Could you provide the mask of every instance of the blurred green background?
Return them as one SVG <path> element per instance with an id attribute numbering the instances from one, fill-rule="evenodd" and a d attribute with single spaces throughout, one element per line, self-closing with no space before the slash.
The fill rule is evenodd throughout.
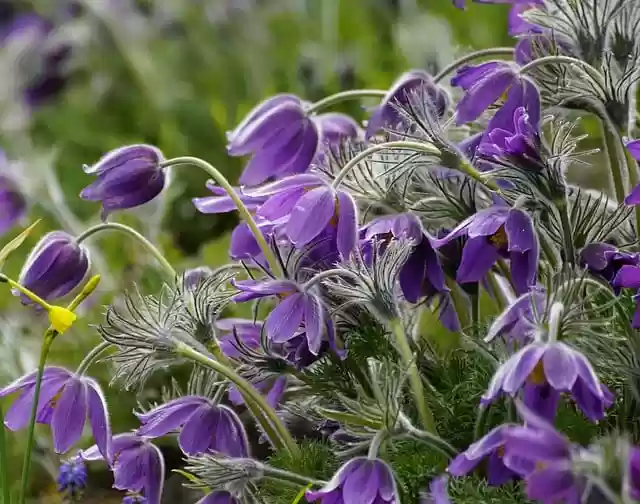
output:
<path id="1" fill-rule="evenodd" d="M 387 88 L 399 74 L 413 67 L 436 71 L 471 49 L 514 44 L 506 32 L 506 6 L 470 5 L 466 11 L 457 11 L 450 0 L 113 0 L 4 2 L 20 12 L 36 11 L 54 23 L 46 42 L 24 47 L 4 47 L 0 71 L 4 82 L 0 105 L 1 143 L 12 161 L 9 169 L 30 201 L 30 219 L 44 219 L 30 241 L 10 258 L 5 271 L 16 277 L 30 247 L 47 230 L 62 228 L 75 234 L 98 221 L 99 207 L 78 198 L 79 191 L 90 182 L 81 165 L 94 163 L 106 150 L 140 141 L 156 145 L 169 157 L 191 155 L 207 159 L 234 182 L 242 168 L 242 160 L 226 156 L 225 134 L 259 101 L 277 92 L 293 92 L 310 101 L 347 88 Z M 195 168 L 179 168 L 166 196 L 137 211 L 114 216 L 116 220 L 131 224 L 157 243 L 179 270 L 202 264 L 213 266 L 226 262 L 227 232 L 233 227 L 236 217 L 197 215 L 189 199 L 206 194 L 206 176 Z M 85 305 L 86 317 L 54 345 L 52 361 L 71 367 L 99 340 L 90 324 L 100 321 L 101 305 L 136 281 L 145 290 L 157 287 L 160 282 L 144 251 L 126 237 L 105 233 L 91 242 L 96 267 L 105 277 L 98 295 Z M 0 293 L 0 385 L 33 368 L 45 322 L 2 289 Z M 60 69 L 65 86 L 33 110 L 22 105 L 22 90 L 43 69 L 39 57 L 51 47 L 69 47 L 69 53 Z M 47 429 L 38 429 L 37 466 L 32 477 L 34 498 L 42 502 L 58 502 L 54 481 L 59 459 L 52 453 Z M 141 397 L 112 388 L 107 390 L 115 433 L 136 426 L 131 411 L 138 402 L 154 398 L 166 378 L 160 376 Z M 112 480 L 102 467 L 92 467 L 87 501 L 104 502 Z M 20 472 L 22 433 L 9 435 L 13 457 L 11 478 L 17 484 Z M 337 108 L 363 120 L 367 114 L 361 103 L 353 102 Z M 108 365 L 99 363 L 91 373 L 108 385 Z M 180 459 L 170 443 L 165 443 L 170 466 Z M 179 481 L 168 483 L 168 501 Z"/>

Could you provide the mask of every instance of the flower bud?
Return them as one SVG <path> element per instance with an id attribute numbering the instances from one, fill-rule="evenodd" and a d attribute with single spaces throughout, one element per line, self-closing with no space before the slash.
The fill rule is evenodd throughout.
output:
<path id="1" fill-rule="evenodd" d="M 26 201 L 24 197 L 19 191 L 13 180 L 4 175 L 0 174 L 0 236 L 9 231 L 24 215 L 26 211 Z"/>

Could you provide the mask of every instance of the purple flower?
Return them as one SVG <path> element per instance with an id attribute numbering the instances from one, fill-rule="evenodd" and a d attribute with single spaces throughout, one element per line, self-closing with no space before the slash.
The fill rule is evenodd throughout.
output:
<path id="1" fill-rule="evenodd" d="M 27 210 L 27 205 L 26 200 L 19 190 L 15 182 L 8 175 L 3 175 L 0 170 L 0 236 L 11 230 L 24 216 Z"/>
<path id="2" fill-rule="evenodd" d="M 524 19 L 523 16 L 526 12 L 544 6 L 544 0 L 511 0 L 512 6 L 510 10 L 508 18 L 509 34 L 515 36 L 531 33 L 540 32 L 540 27 Z"/>
<path id="3" fill-rule="evenodd" d="M 304 248 L 328 230 L 335 232 L 337 250 L 343 258 L 347 258 L 355 247 L 357 228 L 357 212 L 355 202 L 349 193 L 331 186 L 315 174 L 302 174 L 282 179 L 250 192 L 250 196 L 271 196 L 257 211 L 256 215 L 272 222 L 280 222 L 283 226 L 282 231 L 296 248 Z"/>
<path id="4" fill-rule="evenodd" d="M 75 238 L 63 231 L 55 231 L 49 233 L 42 238 L 31 251 L 21 271 L 18 282 L 47 301 L 51 301 L 67 295 L 80 285 L 87 273 L 90 265 L 86 250 L 75 242 Z M 28 304 L 33 303 L 21 294 L 23 303 Z"/>
<path id="5" fill-rule="evenodd" d="M 640 265 L 622 265 L 613 279 L 612 286 L 616 289 L 625 288 L 640 289 Z M 632 327 L 637 329 L 640 328 L 640 296 L 637 294 L 633 297 L 636 302 L 636 309 L 632 323 Z"/>
<path id="6" fill-rule="evenodd" d="M 215 491 L 210 493 L 198 502 L 197 504 L 241 504 L 240 501 L 229 492 L 227 491 Z"/>
<path id="7" fill-rule="evenodd" d="M 54 450 L 58 453 L 65 453 L 80 439 L 88 416 L 96 444 L 100 453 L 108 455 L 111 441 L 111 432 L 106 402 L 101 389 L 97 382 L 90 378 L 76 375 L 65 369 L 57 367 L 45 367 L 38 404 L 37 423 L 51 425 Z M 20 391 L 20 395 L 13 403 L 5 415 L 5 426 L 13 432 L 27 427 L 30 418 L 37 372 L 33 372 L 0 389 L 0 398 Z"/>
<path id="8" fill-rule="evenodd" d="M 442 476 L 435 478 L 431 481 L 429 491 L 429 495 L 425 498 L 422 499 L 421 504 L 452 504 L 448 494 L 447 487 L 448 478 L 445 476 Z"/>
<path id="9" fill-rule="evenodd" d="M 56 481 L 58 490 L 68 501 L 72 501 L 81 497 L 82 493 L 86 486 L 87 480 L 87 473 L 85 464 L 81 457 L 75 457 L 61 464 Z"/>
<path id="10" fill-rule="evenodd" d="M 527 292 L 531 286 L 535 285 L 539 255 L 538 239 L 530 216 L 522 210 L 497 205 L 478 212 L 464 221 L 443 238 L 433 240 L 434 247 L 438 248 L 465 234 L 468 238 L 463 250 L 462 260 L 457 272 L 457 281 L 461 283 L 480 282 L 500 258 L 509 258 L 512 278 L 518 295 Z"/>
<path id="11" fill-rule="evenodd" d="M 553 428 L 553 426 L 537 416 L 526 407 L 519 405 L 518 410 L 526 425 L 522 426 L 514 426 L 504 431 L 505 447 L 505 459 L 510 461 L 517 461 L 521 475 L 526 476 L 526 486 L 528 498 L 542 502 L 554 503 L 558 502 L 577 503 L 581 502 L 581 486 L 572 472 L 572 455 L 575 450 L 569 442 Z M 512 463 L 511 467 L 516 468 Z"/>
<path id="12" fill-rule="evenodd" d="M 427 72 L 420 70 L 412 70 L 401 75 L 393 84 L 379 105 L 372 114 L 367 124 L 366 137 L 371 138 L 385 126 L 394 127 L 403 122 L 403 118 L 396 108 L 400 106 L 405 106 L 409 103 L 412 93 L 417 91 L 421 88 L 425 89 L 427 96 L 430 100 L 436 115 L 440 118 L 444 116 L 449 104 L 449 97 L 445 90 L 433 82 L 432 78 Z"/>
<path id="13" fill-rule="evenodd" d="M 94 166 L 84 166 L 85 173 L 96 175 L 98 179 L 83 190 L 79 196 L 85 200 L 101 202 L 103 207 L 102 216 L 104 220 L 113 210 L 133 208 L 145 204 L 160 194 L 165 186 L 166 178 L 163 170 L 160 165 L 164 161 L 164 157 L 160 150 L 153 146 L 140 144 L 122 147 L 109 152 L 100 159 Z"/>
<path id="14" fill-rule="evenodd" d="M 485 340 L 487 342 L 491 341 L 497 337 L 503 336 L 508 342 L 515 341 L 522 345 L 530 342 L 534 340 L 538 330 L 538 322 L 537 318 L 544 312 L 547 297 L 545 290 L 534 285 L 530 291 L 524 294 L 512 302 L 494 321 L 490 328 Z"/>
<path id="15" fill-rule="evenodd" d="M 640 266 L 640 258 L 637 253 L 623 251 L 610 244 L 597 242 L 599 243 L 592 243 L 583 248 L 580 254 L 581 262 L 588 268 L 591 273 L 598 275 L 604 278 L 607 282 L 612 283 L 617 274 L 623 266 Z M 616 293 L 619 293 L 620 287 L 615 287 Z"/>
<path id="16" fill-rule="evenodd" d="M 184 453 L 191 456 L 198 455 L 212 451 L 221 453 L 230 457 L 248 457 L 248 443 L 244 429 L 235 412 L 226 406 L 215 404 L 209 398 L 194 396 L 184 396 L 161 405 L 145 413 L 135 413 L 143 425 L 136 431 L 137 435 L 150 438 L 161 437 L 180 428 L 179 443 L 180 447 Z"/>
<path id="17" fill-rule="evenodd" d="M 365 260 L 368 255 L 368 248 L 376 246 L 384 250 L 391 239 L 408 238 L 414 243 L 413 251 L 402 268 L 399 275 L 399 283 L 405 297 L 410 303 L 416 303 L 425 296 L 428 300 L 436 299 L 440 300 L 440 318 L 446 328 L 452 331 L 458 331 L 460 327 L 458 318 L 450 298 L 449 290 L 446 286 L 443 272 L 438 255 L 431 243 L 431 237 L 425 233 L 417 217 L 409 212 L 393 216 L 375 219 L 361 228 L 360 233 L 364 241 L 363 245 Z"/>
<path id="18" fill-rule="evenodd" d="M 636 161 L 640 161 L 640 140 L 625 141 L 626 147 L 630 154 Z M 628 205 L 636 205 L 640 204 L 640 184 L 633 188 L 630 194 L 626 196 L 624 202 Z"/>
<path id="19" fill-rule="evenodd" d="M 495 486 L 501 485 L 515 478 L 519 475 L 505 465 L 504 457 L 505 431 L 510 427 L 506 425 L 502 425 L 495 428 L 482 438 L 469 446 L 466 451 L 458 455 L 448 466 L 447 472 L 452 475 L 458 477 L 466 475 L 473 471 L 483 460 L 487 459 L 487 464 L 488 484 Z"/>
<path id="20" fill-rule="evenodd" d="M 163 489 L 165 474 L 165 465 L 161 451 L 147 439 L 132 433 L 125 433 L 112 437 L 112 456 L 106 459 L 101 454 L 95 445 L 81 453 L 82 458 L 88 461 L 106 460 L 114 474 L 114 488 L 125 491 L 140 493 L 144 496 L 145 504 L 160 504 Z"/>
<path id="21" fill-rule="evenodd" d="M 183 284 L 186 289 L 195 291 L 198 287 L 202 283 L 213 274 L 213 270 L 206 266 L 201 266 L 194 268 L 190 269 L 184 272 L 183 277 Z"/>
<path id="22" fill-rule="evenodd" d="M 330 145 L 337 145 L 342 140 L 346 138 L 356 139 L 360 136 L 361 130 L 358 124 L 348 115 L 340 113 L 326 113 L 312 117 L 317 124 L 321 133 L 322 144 L 325 146 Z"/>
<path id="23" fill-rule="evenodd" d="M 604 412 L 613 402 L 613 396 L 605 386 L 600 383 L 589 361 L 578 351 L 561 342 L 530 343 L 510 357 L 496 372 L 492 379 L 488 389 L 481 400 L 484 405 L 494 402 L 503 393 L 514 396 L 524 388 L 524 404 L 551 421 L 555 417 L 559 396 L 562 392 L 570 394 L 577 405 L 589 420 L 596 422 L 604 418 Z"/>
<path id="24" fill-rule="evenodd" d="M 228 133 L 228 153 L 233 156 L 252 155 L 240 178 L 241 185 L 254 186 L 275 177 L 281 177 L 306 171 L 317 154 L 321 144 L 320 132 L 317 123 L 307 115 L 302 102 L 298 97 L 290 94 L 281 94 L 270 98 L 255 107 L 245 118 L 236 129 Z"/>
<path id="25" fill-rule="evenodd" d="M 237 206 L 224 189 L 218 186 L 212 181 L 208 181 L 206 185 L 207 189 L 214 194 L 211 196 L 195 198 L 192 201 L 197 210 L 201 213 L 206 214 L 214 214 L 232 212 L 237 210 Z M 236 189 L 236 192 L 249 211 L 255 211 L 268 198 L 264 197 L 254 197 L 248 196 Z"/>
<path id="26" fill-rule="evenodd" d="M 277 344 L 285 343 L 291 340 L 296 336 L 301 325 L 304 324 L 304 330 L 309 350 L 313 355 L 318 355 L 321 349 L 324 335 L 329 331 L 328 327 L 331 323 L 320 298 L 314 291 L 306 292 L 294 282 L 287 280 L 267 280 L 263 281 L 247 280 L 233 282 L 234 286 L 243 292 L 234 297 L 235 302 L 242 302 L 272 296 L 277 296 L 280 300 L 277 306 L 273 309 L 265 321 L 266 334 L 270 341 Z"/>
<path id="27" fill-rule="evenodd" d="M 378 459 L 370 459 L 363 457 L 356 457 L 345 463 L 322 489 L 315 491 L 308 490 L 305 495 L 306 499 L 311 502 L 319 501 L 321 504 L 348 503 L 375 504 L 399 504 L 400 500 L 392 471 L 387 464 Z"/>

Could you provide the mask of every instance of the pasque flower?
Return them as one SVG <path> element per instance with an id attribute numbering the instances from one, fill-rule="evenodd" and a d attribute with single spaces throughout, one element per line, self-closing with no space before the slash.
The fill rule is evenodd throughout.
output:
<path id="1" fill-rule="evenodd" d="M 530 342 L 534 340 L 540 328 L 537 318 L 544 313 L 547 297 L 545 290 L 537 286 L 533 286 L 530 290 L 512 302 L 493 322 L 485 338 L 487 342 L 501 336 L 508 342 L 516 342 L 522 345 Z"/>
<path id="2" fill-rule="evenodd" d="M 449 97 L 446 91 L 438 85 L 434 83 L 432 78 L 427 72 L 420 70 L 412 70 L 401 75 L 393 84 L 379 105 L 373 112 L 367 123 L 366 138 L 372 137 L 385 126 L 392 127 L 398 126 L 403 120 L 397 108 L 408 104 L 412 93 L 418 91 L 421 87 L 425 90 L 435 113 L 439 117 L 443 117 L 449 105 Z"/>
<path id="3" fill-rule="evenodd" d="M 151 438 L 161 437 L 175 430 L 180 430 L 179 445 L 185 454 L 193 456 L 213 451 L 232 457 L 246 457 L 248 453 L 248 444 L 244 427 L 234 411 L 226 406 L 215 404 L 208 398 L 196 396 L 184 396 L 161 405 L 145 413 L 136 413 L 142 425 L 136 433 L 140 436 Z"/>
<path id="4" fill-rule="evenodd" d="M 322 489 L 316 491 L 308 490 L 304 497 L 311 502 L 318 502 L 322 504 L 346 503 L 377 504 L 400 504 L 398 492 L 392 471 L 386 463 L 378 459 L 371 459 L 364 457 L 358 457 L 350 460 L 343 465 Z"/>
<path id="5" fill-rule="evenodd" d="M 445 237 L 433 240 L 434 247 L 438 248 L 465 234 L 468 238 L 463 250 L 462 260 L 457 272 L 457 279 L 459 283 L 480 282 L 500 258 L 509 258 L 512 278 L 518 295 L 527 292 L 531 286 L 535 285 L 539 256 L 539 247 L 538 240 L 531 217 L 522 210 L 499 205 L 495 205 L 471 216 L 456 227 Z"/>
<path id="6" fill-rule="evenodd" d="M 626 147 L 629 153 L 636 161 L 640 161 L 640 140 L 634 140 L 626 142 Z M 630 194 L 626 196 L 625 200 L 625 204 L 630 205 L 636 205 L 640 204 L 640 184 L 633 188 Z"/>
<path id="7" fill-rule="evenodd" d="M 609 390 L 599 381 L 595 372 L 586 357 L 563 342 L 554 341 L 545 343 L 537 342 L 528 344 L 513 355 L 498 369 L 492 379 L 488 389 L 481 399 L 483 404 L 493 403 L 503 393 L 516 397 L 519 391 L 524 390 L 524 404 L 540 415 L 552 421 L 555 416 L 560 393 L 566 393 L 570 395 L 588 419 L 595 422 L 604 418 L 605 410 L 613 403 L 613 397 Z"/>
<path id="8" fill-rule="evenodd" d="M 47 301 L 51 301 L 62 297 L 68 294 L 78 287 L 87 274 L 90 264 L 86 250 L 75 241 L 74 237 L 62 231 L 53 231 L 44 236 L 32 250 L 25 263 L 20 274 L 18 283 Z M 23 302 L 27 304 L 31 303 L 26 296 L 22 295 Z"/>
<path id="9" fill-rule="evenodd" d="M 163 489 L 165 474 L 165 464 L 161 451 L 145 437 L 141 437 L 133 433 L 125 433 L 114 436 L 112 440 L 112 450 L 110 458 L 105 458 L 95 445 L 81 453 L 82 458 L 88 461 L 106 460 L 114 474 L 114 488 L 125 491 L 140 493 L 144 496 L 145 504 L 160 504 Z"/>
<path id="10" fill-rule="evenodd" d="M 622 267 L 627 266 L 636 266 L 640 267 L 640 257 L 637 253 L 620 250 L 616 246 L 606 243 L 597 242 L 589 244 L 581 250 L 580 255 L 581 262 L 588 268 L 591 273 L 598 275 L 604 279 L 611 284 Z M 615 288 L 617 294 L 622 286 L 615 286 Z"/>
<path id="11" fill-rule="evenodd" d="M 97 180 L 83 190 L 79 196 L 85 200 L 101 202 L 103 209 L 102 216 L 104 220 L 113 210 L 133 208 L 149 202 L 161 193 L 165 186 L 166 179 L 164 171 L 160 165 L 164 161 L 164 157 L 160 150 L 150 145 L 139 144 L 122 147 L 105 154 L 94 166 L 84 166 L 85 173 L 97 176 Z"/>
<path id="12" fill-rule="evenodd" d="M 111 432 L 106 402 L 99 384 L 92 379 L 84 376 L 79 376 L 63 368 L 55 367 L 45 367 L 38 404 L 37 423 L 51 425 L 54 449 L 58 453 L 65 453 L 80 439 L 87 419 L 89 419 L 97 449 L 103 455 L 109 454 Z M 32 372 L 0 390 L 0 398 L 17 392 L 21 392 L 5 415 L 5 426 L 13 431 L 25 428 L 29 422 L 33 400 L 37 372 Z"/>
<path id="13" fill-rule="evenodd" d="M 27 207 L 26 199 L 20 191 L 15 182 L 8 174 L 4 174 L 0 167 L 0 237 L 10 230 L 23 218 L 26 213 Z M 3 162 L 1 153 L 0 155 L 0 162 Z"/>
<path id="14" fill-rule="evenodd" d="M 640 289 L 640 265 L 636 264 L 632 265 L 624 265 L 620 267 L 612 281 L 612 286 L 616 289 L 627 288 L 636 289 Z M 640 296 L 636 295 L 634 298 L 636 302 L 636 310 L 632 322 L 633 328 L 640 328 Z"/>
<path id="15" fill-rule="evenodd" d="M 210 493 L 198 502 L 197 504 L 241 504 L 240 502 L 234 495 L 227 491 L 215 491 Z"/>

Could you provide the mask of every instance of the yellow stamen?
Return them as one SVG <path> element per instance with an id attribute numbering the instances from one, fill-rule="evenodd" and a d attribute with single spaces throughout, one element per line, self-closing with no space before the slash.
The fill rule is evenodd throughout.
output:
<path id="1" fill-rule="evenodd" d="M 340 206 L 338 198 L 336 196 L 335 201 L 335 208 L 334 213 L 329 222 L 329 225 L 333 227 L 337 227 L 339 219 L 340 213 Z"/>
<path id="2" fill-rule="evenodd" d="M 539 361 L 533 370 L 529 375 L 528 380 L 531 384 L 538 385 L 542 385 L 546 383 L 546 378 L 544 372 L 544 368 L 542 362 L 543 361 Z"/>
<path id="3" fill-rule="evenodd" d="M 503 224 L 494 234 L 489 237 L 491 243 L 498 248 L 503 249 L 508 246 L 508 238 Z"/>

